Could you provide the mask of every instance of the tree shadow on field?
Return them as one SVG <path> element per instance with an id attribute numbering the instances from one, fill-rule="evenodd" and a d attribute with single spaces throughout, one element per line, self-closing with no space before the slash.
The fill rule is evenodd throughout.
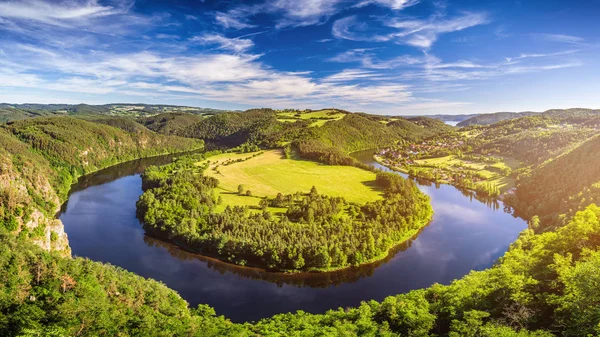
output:
<path id="1" fill-rule="evenodd" d="M 379 193 L 379 194 L 383 193 L 383 189 L 373 180 L 369 181 L 362 181 L 361 183 L 365 186 L 369 188 L 371 190 Z"/>

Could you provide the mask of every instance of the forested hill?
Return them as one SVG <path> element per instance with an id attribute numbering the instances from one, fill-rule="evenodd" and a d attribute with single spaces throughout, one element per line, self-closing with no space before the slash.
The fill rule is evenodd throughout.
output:
<path id="1" fill-rule="evenodd" d="M 478 153 L 512 157 L 528 165 L 538 165 L 563 153 L 577 146 L 597 133 L 596 129 L 585 124 L 567 124 L 563 120 L 540 115 L 502 121 L 488 126 L 473 126 L 462 129 L 474 136 L 468 140 L 471 145 Z"/>
<path id="2" fill-rule="evenodd" d="M 232 112 L 206 117 L 192 124 L 193 119 L 184 114 L 165 114 L 137 120 L 159 132 L 187 137 L 198 138 L 225 147 L 237 146 L 244 143 L 249 143 L 263 147 L 277 147 L 291 142 L 303 149 L 309 148 L 329 149 L 328 152 L 339 152 L 343 154 L 392 144 L 399 139 L 416 140 L 447 132 L 452 132 L 453 128 L 439 121 L 425 117 L 406 119 L 399 117 L 394 118 L 334 110 L 328 110 L 331 117 L 304 117 L 318 114 L 320 112 L 296 113 L 297 119 L 282 118 L 281 112 L 270 109 L 254 109 L 244 112 Z"/>
<path id="3" fill-rule="evenodd" d="M 495 112 L 497 113 L 481 114 L 473 117 L 460 122 L 457 126 L 461 127 L 473 125 L 488 125 L 496 123 L 500 121 L 512 119 L 534 115 L 539 114 L 535 112 Z"/>
<path id="4" fill-rule="evenodd" d="M 531 173 L 524 175 L 520 177 L 518 187 L 515 194 L 508 201 L 520 211 L 527 219 L 537 215 L 545 229 L 563 225 L 567 219 L 577 211 L 592 203 L 600 203 L 600 137 L 596 136 L 576 148 L 545 163 L 539 167 L 533 169 Z"/>
<path id="5" fill-rule="evenodd" d="M 457 126 L 462 127 L 477 125 L 490 125 L 498 122 L 530 116 L 536 116 L 547 117 L 561 120 L 565 122 L 576 123 L 593 116 L 597 116 L 600 115 L 600 110 L 594 109 L 573 108 L 571 109 L 553 109 L 542 112 L 534 112 L 530 111 L 520 112 L 501 112 L 477 115 L 468 119 L 464 120 L 457 124 Z"/>
<path id="6" fill-rule="evenodd" d="M 96 123 L 70 117 L 53 117 L 49 118 L 37 118 L 9 123 L 0 127 L 0 226 L 47 249 L 65 250 L 69 248 L 60 221 L 53 219 L 59 207 L 65 200 L 71 184 L 81 175 L 125 161 L 147 156 L 192 150 L 202 148 L 202 141 L 156 134 L 140 125 L 132 125 L 130 120 L 113 118 Z"/>
<path id="7" fill-rule="evenodd" d="M 36 117 L 49 116 L 100 116 L 104 115 L 109 116 L 127 116 L 131 117 L 150 116 L 162 113 L 179 112 L 202 115 L 220 113 L 226 111 L 217 109 L 182 106 L 166 105 L 136 104 L 108 104 L 104 105 L 72 104 L 14 104 L 0 103 L 0 123 Z"/>
<path id="8" fill-rule="evenodd" d="M 562 208 L 564 200 L 577 206 L 567 212 L 561 228 L 541 234 L 526 230 L 494 267 L 483 271 L 475 271 L 448 285 L 435 284 L 429 288 L 387 297 L 382 302 L 366 301 L 354 308 L 342 308 L 322 314 L 311 314 L 303 312 L 281 314 L 255 323 L 233 324 L 206 306 L 191 309 L 178 294 L 155 281 L 146 279 L 116 267 L 80 258 L 66 258 L 58 252 L 47 252 L 32 244 L 32 240 L 46 248 L 61 247 L 60 227 L 53 219 L 54 212 L 70 182 L 80 174 L 112 163 L 109 158 L 119 160 L 171 150 L 181 150 L 198 145 L 197 141 L 159 135 L 129 122 L 110 119 L 95 122 L 63 117 L 34 119 L 0 126 L 0 336 L 281 336 L 507 336 L 530 337 L 569 336 L 592 336 L 600 334 L 600 290 L 594 285 L 600 283 L 600 209 L 593 205 L 572 216 L 575 209 L 598 199 L 578 190 L 580 182 L 593 186 L 597 176 L 599 140 L 595 138 L 553 160 L 533 171 L 530 183 L 521 182 L 536 203 L 544 203 L 548 196 L 553 197 L 552 185 L 556 179 L 565 195 L 577 194 L 575 199 L 558 197 L 550 200 Z M 303 131 L 324 146 L 333 145 L 335 124 L 348 128 L 341 137 L 347 149 L 368 142 L 351 129 L 357 125 L 366 125 L 374 131 L 379 127 L 404 130 L 413 126 L 386 120 L 369 120 L 382 125 L 364 122 L 365 116 L 358 115 L 349 119 L 331 120 L 318 127 L 305 127 L 311 122 L 278 123 L 266 128 L 260 123 L 237 130 L 253 136 L 247 139 L 295 138 Z M 505 142 L 518 133 L 535 131 L 537 135 L 555 129 L 536 116 L 508 125 L 503 124 L 489 134 L 489 142 L 498 134 Z M 537 221 L 531 221 L 531 227 L 536 228 Z M 467 132 L 484 132 L 475 128 Z"/>
<path id="9" fill-rule="evenodd" d="M 136 120 L 139 123 L 145 126 L 149 129 L 159 133 L 173 135 L 179 130 L 190 125 L 200 122 L 204 117 L 192 114 L 179 112 L 177 113 L 165 113 L 157 115 L 145 117 L 141 117 Z"/>
<path id="10" fill-rule="evenodd" d="M 480 114 L 454 114 L 450 115 L 442 114 L 437 114 L 435 115 L 424 115 L 424 117 L 426 117 L 438 120 L 445 122 L 461 122 L 470 118 L 478 116 Z M 403 116 L 406 118 L 410 118 L 412 116 Z"/>
<path id="11" fill-rule="evenodd" d="M 234 324 L 223 317 L 216 317 L 213 309 L 203 305 L 193 309 L 176 293 L 156 281 L 145 279 L 119 268 L 81 258 L 71 259 L 45 252 L 0 228 L 0 280 L 4 286 L 0 288 L 0 336 L 98 336 L 102 335 L 175 336 L 470 336 L 493 337 L 497 336 L 536 337 L 597 335 L 600 331 L 597 303 L 600 299 L 598 288 L 588 285 L 600 283 L 600 254 L 597 237 L 600 233 L 600 208 L 591 206 L 570 220 L 566 226 L 556 232 L 535 234 L 529 229 L 511 246 L 509 251 L 492 269 L 475 271 L 447 286 L 436 284 L 429 288 L 387 297 L 381 302 L 367 301 L 354 308 L 342 308 L 322 314 L 311 314 L 303 312 L 280 314 L 254 323 Z"/>

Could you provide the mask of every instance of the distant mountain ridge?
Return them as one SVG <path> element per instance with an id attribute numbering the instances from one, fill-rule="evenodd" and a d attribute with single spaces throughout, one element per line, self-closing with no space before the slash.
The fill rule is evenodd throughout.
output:
<path id="1" fill-rule="evenodd" d="M 484 114 L 477 115 L 468 119 L 464 120 L 457 124 L 457 126 L 461 127 L 473 125 L 488 125 L 496 123 L 500 121 L 541 114 L 540 112 L 524 111 L 526 112 L 498 112 L 494 113 Z"/>
<path id="2" fill-rule="evenodd" d="M 176 112 L 182 112 L 199 115 L 214 114 L 231 111 L 218 109 L 171 105 L 157 104 L 145 104 L 115 103 L 100 105 L 78 104 L 36 104 L 32 103 L 18 104 L 0 103 L 0 123 L 24 119 L 33 117 L 46 116 L 69 115 L 105 115 L 114 116 L 145 117 L 163 113 Z"/>
<path id="3" fill-rule="evenodd" d="M 556 118 L 577 117 L 597 115 L 600 115 L 600 109 L 575 108 L 571 108 L 569 109 L 552 109 L 541 112 L 528 111 L 520 112 L 500 112 L 485 114 L 480 114 L 464 120 L 457 124 L 457 126 L 462 127 L 474 125 L 490 125 L 501 121 L 537 115 Z"/>

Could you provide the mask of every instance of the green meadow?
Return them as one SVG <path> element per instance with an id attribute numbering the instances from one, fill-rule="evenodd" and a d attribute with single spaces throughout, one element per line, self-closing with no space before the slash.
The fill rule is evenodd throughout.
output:
<path id="1" fill-rule="evenodd" d="M 362 204 L 381 198 L 381 191 L 375 187 L 375 174 L 355 167 L 326 165 L 311 161 L 291 159 L 285 159 L 282 150 L 270 150 L 255 157 L 253 153 L 239 154 L 224 154 L 211 157 L 207 160 L 210 164 L 205 174 L 217 178 L 220 182 L 218 190 L 223 202 L 219 207 L 223 209 L 228 205 L 232 206 L 239 205 L 257 206 L 262 197 L 275 197 L 278 193 L 291 194 L 298 192 L 308 193 L 313 186 L 317 187 L 318 193 L 330 196 L 340 196 L 351 202 Z M 238 195 L 238 187 L 241 183 L 245 190 L 251 190 L 251 196 Z M 271 207 L 270 211 L 282 211 Z M 202 166 L 206 161 L 197 164 Z"/>

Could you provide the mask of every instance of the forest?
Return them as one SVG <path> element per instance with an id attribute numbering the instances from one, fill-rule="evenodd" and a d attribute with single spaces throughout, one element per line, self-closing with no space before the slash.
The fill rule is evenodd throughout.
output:
<path id="1" fill-rule="evenodd" d="M 261 200 L 260 205 L 262 212 L 251 212 L 248 206 L 228 205 L 223 212 L 216 212 L 215 208 L 220 201 L 213 190 L 220 184 L 217 178 L 202 175 L 207 166 L 199 167 L 195 164 L 196 157 L 183 157 L 172 164 L 160 167 L 149 167 L 142 176 L 145 191 L 137 203 L 138 213 L 147 232 L 175 243 L 189 250 L 241 265 L 258 266 L 269 269 L 283 271 L 325 271 L 363 264 L 385 257 L 390 249 L 411 237 L 431 219 L 433 213 L 427 196 L 421 193 L 413 182 L 394 174 L 378 172 L 375 182 L 385 191 L 384 198 L 364 204 L 349 203 L 342 197 L 332 197 L 320 194 L 314 186 L 309 193 L 300 191 L 287 195 L 280 194 Z M 267 211 L 268 206 L 286 208 L 285 214 L 279 216 Z M 248 195 L 241 184 L 239 194 Z"/>
<path id="2" fill-rule="evenodd" d="M 598 288 L 588 286 L 599 282 L 600 254 L 598 250 L 600 227 L 600 208 L 592 204 L 570 219 L 566 225 L 556 231 L 535 235 L 532 229 L 525 231 L 494 267 L 484 271 L 473 272 L 447 286 L 436 284 L 429 288 L 389 297 L 381 302 L 368 301 L 355 308 L 331 310 L 323 314 L 294 313 L 282 314 L 253 323 L 234 324 L 207 307 L 189 308 L 181 297 L 158 282 L 140 277 L 116 267 L 80 258 L 67 258 L 47 252 L 0 229 L 0 275 L 4 285 L 0 290 L 0 335 L 11 336 L 121 335 L 173 336 L 320 336 L 324 335 L 369 336 L 568 336 L 597 335 L 600 316 L 597 304 L 600 299 Z"/>
<path id="3" fill-rule="evenodd" d="M 53 214 L 67 196 L 71 183 L 82 175 L 127 159 L 202 148 L 202 141 L 158 134 L 141 124 L 108 116 L 35 118 L 0 125 L 0 336 L 136 335 L 141 336 L 314 336 L 591 336 L 600 334 L 599 290 L 594 285 L 600 283 L 600 210 L 598 203 L 598 158 L 597 117 L 591 112 L 551 111 L 544 115 L 513 119 L 486 126 L 472 126 L 460 129 L 470 138 L 468 155 L 484 156 L 500 153 L 519 159 L 525 166 L 514 172 L 517 178 L 515 192 L 503 196 L 505 203 L 529 220 L 529 226 L 491 269 L 472 272 L 448 285 L 436 284 L 430 287 L 320 314 L 301 312 L 281 314 L 255 322 L 234 324 L 204 304 L 192 309 L 179 295 L 162 284 L 107 264 L 69 256 Z M 347 266 L 385 251 L 386 244 L 416 224 L 414 217 L 395 233 L 377 227 L 377 223 L 401 223 L 407 214 L 428 214 L 428 202 L 406 181 L 379 174 L 377 180 L 394 204 L 382 200 L 358 206 L 338 197 L 322 195 L 316 190 L 267 198 L 263 205 L 285 207 L 285 217 L 275 217 L 259 210 L 230 209 L 220 214 L 210 212 L 220 202 L 212 192 L 220 181 L 203 175 L 204 167 L 190 166 L 212 153 L 206 153 L 147 170 L 143 179 L 149 205 L 170 212 L 165 223 L 152 219 L 159 226 L 167 226 L 174 238 L 200 238 L 209 220 L 221 221 L 219 234 L 212 237 L 214 248 L 240 249 L 226 258 L 235 263 L 249 263 L 260 254 L 256 247 L 273 243 L 257 262 L 281 270 L 332 267 L 346 259 Z M 420 121 L 351 115 L 307 129 L 305 121 L 269 124 L 274 113 L 257 123 L 241 120 L 220 122 L 222 127 L 207 125 L 197 129 L 216 135 L 212 139 L 249 147 L 289 146 L 293 154 L 332 164 L 357 165 L 347 153 L 370 146 L 383 147 L 400 139 L 418 141 L 452 132 L 430 120 Z M 264 240 L 274 236 L 273 225 L 289 226 L 277 240 Z M 421 123 L 433 133 L 419 136 L 412 125 Z M 160 132 L 179 135 L 180 126 L 175 126 Z M 361 230 L 343 234 L 348 222 Z M 419 212 L 403 198 L 422 203 Z M 320 235 L 329 235 L 334 243 L 318 241 Z M 253 246 L 236 245 L 243 237 Z M 50 231 L 48 244 L 39 242 Z M 320 223 L 324 231 L 310 227 Z M 172 198 L 176 203 L 161 202 Z M 322 244 L 308 244 L 309 239 Z"/>

